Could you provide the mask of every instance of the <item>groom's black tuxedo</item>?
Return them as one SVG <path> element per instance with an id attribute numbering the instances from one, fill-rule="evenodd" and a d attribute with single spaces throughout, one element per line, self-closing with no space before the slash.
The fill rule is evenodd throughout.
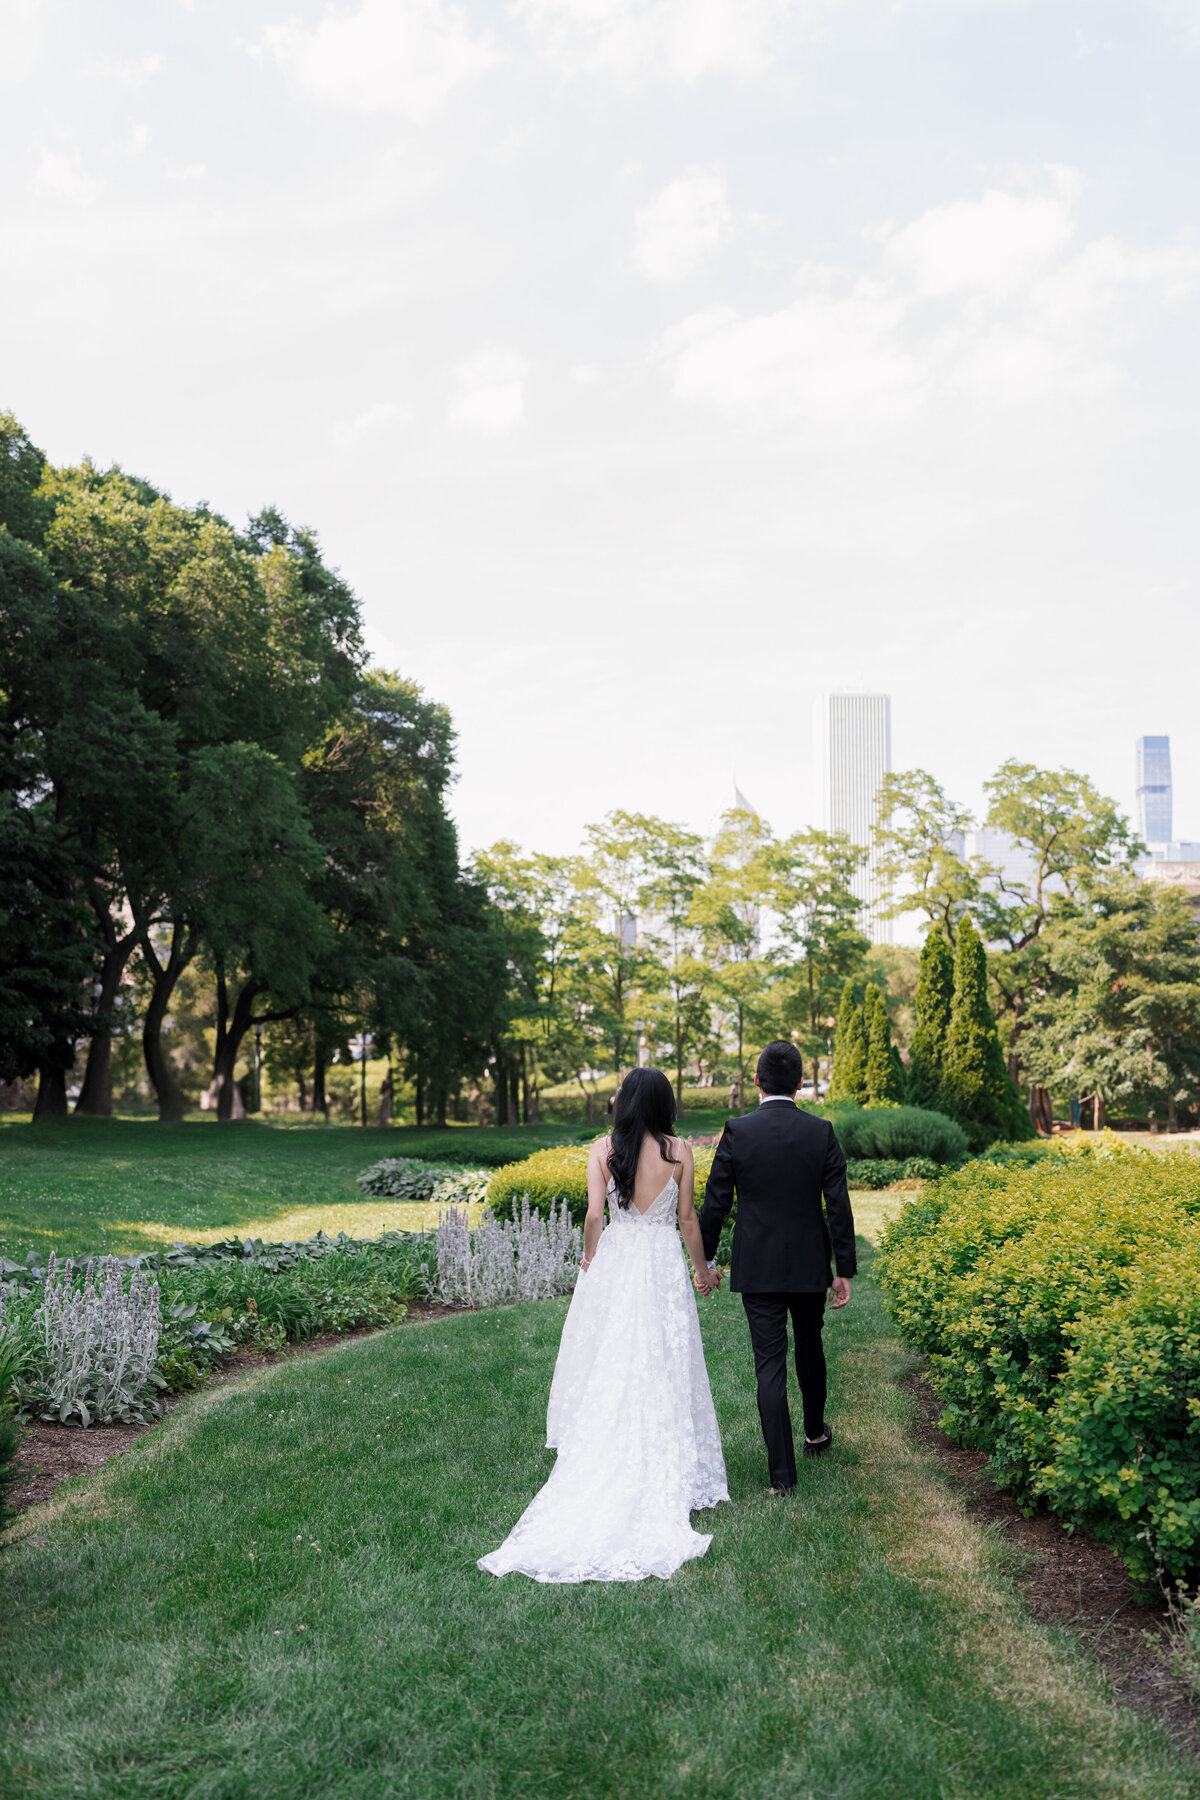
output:
<path id="1" fill-rule="evenodd" d="M 831 1125 L 799 1110 L 787 1099 L 763 1101 L 754 1113 L 727 1122 L 715 1155 L 699 1220 L 706 1255 L 711 1262 L 737 1192 L 729 1286 L 742 1295 L 754 1352 L 760 1412 L 772 1488 L 787 1491 L 796 1485 L 795 1450 L 787 1398 L 787 1320 L 793 1324 L 796 1368 L 802 1394 L 806 1438 L 816 1441 L 825 1433 L 826 1368 L 821 1339 L 827 1291 L 832 1281 L 831 1250 L 840 1276 L 853 1277 L 856 1272 L 854 1223 L 848 1194 L 845 1159 Z"/>
<path id="2" fill-rule="evenodd" d="M 736 1191 L 737 1203 L 730 1274 L 731 1292 L 824 1292 L 832 1285 L 831 1240 L 838 1275 L 853 1277 L 856 1272 L 855 1232 L 847 1185 L 845 1159 L 831 1125 L 780 1099 L 770 1099 L 746 1116 L 728 1120 L 716 1151 L 699 1220 L 707 1258 L 713 1258 Z"/>

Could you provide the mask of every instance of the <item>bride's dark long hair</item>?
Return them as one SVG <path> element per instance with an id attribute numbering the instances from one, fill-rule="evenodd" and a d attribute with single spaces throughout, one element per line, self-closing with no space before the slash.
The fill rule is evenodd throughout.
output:
<path id="1" fill-rule="evenodd" d="M 621 1208 L 631 1203 L 641 1150 L 647 1133 L 655 1138 L 664 1161 L 674 1163 L 667 1139 L 672 1135 L 676 1117 L 676 1102 L 672 1084 L 662 1071 L 651 1068 L 637 1068 L 628 1072 L 616 1094 L 608 1164 Z"/>

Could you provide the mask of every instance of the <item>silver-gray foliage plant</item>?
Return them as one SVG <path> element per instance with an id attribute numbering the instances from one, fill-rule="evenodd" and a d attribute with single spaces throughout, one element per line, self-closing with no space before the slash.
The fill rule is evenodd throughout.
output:
<path id="1" fill-rule="evenodd" d="M 582 1230 L 571 1221 L 565 1200 L 545 1218 L 531 1209 L 526 1195 L 516 1218 L 502 1221 L 486 1206 L 480 1224 L 471 1230 L 466 1211 L 453 1206 L 440 1214 L 436 1234 L 437 1270 L 434 1288 L 439 1298 L 451 1304 L 487 1306 L 527 1299 L 540 1299 L 568 1293 L 573 1290 L 582 1253 Z"/>
<path id="2" fill-rule="evenodd" d="M 405 1201 L 430 1202 L 445 1206 L 468 1205 L 486 1200 L 489 1172 L 486 1168 L 449 1169 L 444 1165 L 426 1163 L 412 1158 L 397 1157 L 383 1160 L 364 1171 L 356 1181 L 365 1194 Z"/>
<path id="3" fill-rule="evenodd" d="M 23 1388 L 21 1397 L 47 1419 L 87 1425 L 115 1421 L 148 1422 L 160 1412 L 154 1390 L 163 1383 L 155 1371 L 160 1332 L 159 1287 L 140 1268 L 131 1271 L 128 1290 L 124 1288 L 121 1268 L 115 1257 L 107 1258 L 102 1276 L 96 1281 L 93 1260 L 87 1263 L 82 1286 L 76 1288 L 74 1265 L 70 1258 L 60 1270 L 53 1252 L 48 1263 L 41 1305 L 35 1314 L 41 1337 L 40 1370 Z"/>

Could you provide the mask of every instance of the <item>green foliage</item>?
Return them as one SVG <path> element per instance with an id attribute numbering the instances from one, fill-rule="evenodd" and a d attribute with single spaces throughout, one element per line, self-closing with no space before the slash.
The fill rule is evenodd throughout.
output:
<path id="1" fill-rule="evenodd" d="M 1036 1135 L 1020 1095 L 1008 1075 L 988 997 L 986 953 L 969 915 L 960 922 L 954 968 L 954 989 L 938 1101 L 939 1109 L 961 1122 L 974 1149 L 999 1138 L 1028 1138 Z"/>
<path id="2" fill-rule="evenodd" d="M 847 1177 L 849 1186 L 871 1189 L 882 1189 L 901 1181 L 932 1180 L 939 1178 L 944 1172 L 944 1166 L 926 1156 L 913 1156 L 900 1160 L 877 1157 L 867 1159 L 847 1158 Z"/>
<path id="3" fill-rule="evenodd" d="M 887 1103 L 899 1103 L 904 1097 L 903 1075 L 891 1039 L 890 1025 L 882 993 L 874 983 L 869 983 L 866 990 L 863 1012 L 864 1033 L 867 1044 L 865 1075 L 867 1105 L 876 1106 Z"/>
<path id="4" fill-rule="evenodd" d="M 1159 1568 L 1176 1581 L 1194 1576 L 1200 1565 L 1200 1170 L 1187 1157 L 1135 1151 L 1103 1138 L 1072 1155 L 1051 1152 L 1023 1169 L 978 1162 L 929 1186 L 886 1230 L 881 1278 L 903 1336 L 929 1358 L 931 1380 L 944 1403 L 943 1428 L 987 1451 L 993 1469 L 1028 1504 L 1043 1499 L 1067 1518 L 1085 1524 L 1112 1545 L 1139 1579 L 1151 1580 Z"/>
<path id="5" fill-rule="evenodd" d="M 466 1205 L 482 1201 L 487 1197 L 488 1180 L 487 1171 L 481 1168 L 460 1168 L 451 1173 L 444 1164 L 423 1162 L 410 1158 L 387 1158 L 373 1165 L 357 1177 L 358 1185 L 364 1193 L 405 1201 L 428 1202 L 435 1206 Z"/>
<path id="6" fill-rule="evenodd" d="M 8 1402 L 0 1401 L 0 1532 L 10 1521 L 10 1509 L 7 1496 L 17 1477 L 15 1462 L 25 1431 L 12 1406 Z"/>
<path id="7" fill-rule="evenodd" d="M 914 1025 L 910 1051 L 910 1063 L 905 1097 L 910 1105 L 928 1107 L 935 1106 L 942 1084 L 944 1058 L 952 1006 L 954 982 L 954 959 L 944 935 L 935 927 L 927 933 L 921 953 L 919 981 L 914 1010 Z"/>
<path id="8" fill-rule="evenodd" d="M 565 1147 L 547 1150 L 496 1171 L 489 1182 L 488 1201 L 502 1217 L 520 1206 L 521 1199 L 527 1196 L 532 1209 L 548 1217 L 555 1202 L 566 1201 L 573 1222 L 582 1223 L 587 1210 L 587 1171 L 589 1150 L 587 1146 Z M 698 1146 L 694 1151 L 696 1175 L 695 1198 L 697 1206 L 702 1204 L 707 1178 L 713 1159 L 713 1149 Z"/>
<path id="9" fill-rule="evenodd" d="M 829 1091 L 829 1100 L 864 1105 L 868 1100 L 867 1077 L 867 1050 L 862 1014 L 855 997 L 853 984 L 848 978 L 843 986 L 834 1042 L 832 1079 Z"/>
<path id="10" fill-rule="evenodd" d="M 968 1152 L 967 1136 L 955 1121 L 938 1112 L 905 1106 L 865 1108 L 836 1105 L 825 1110 L 811 1107 L 804 1108 L 816 1116 L 828 1116 L 846 1158 L 860 1160 L 876 1158 L 904 1161 L 911 1157 L 923 1158 L 941 1166 L 963 1161 Z"/>

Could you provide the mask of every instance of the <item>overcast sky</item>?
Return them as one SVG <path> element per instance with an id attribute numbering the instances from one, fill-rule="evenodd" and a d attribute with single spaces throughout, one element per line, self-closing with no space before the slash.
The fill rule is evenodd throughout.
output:
<path id="1" fill-rule="evenodd" d="M 504 836 L 544 849 L 573 849 L 583 825 L 619 805 L 710 827 L 737 784 L 780 832 L 812 821 L 811 699 L 821 688 L 868 685 L 892 694 L 894 766 L 928 766 L 965 805 L 1006 756 L 1080 768 L 1131 808 L 1135 735 L 1171 734 L 1178 835 L 1200 837 L 1200 378 L 1200 0 L 524 0 L 488 6 L 422 1 L 0 0 L 0 396 L 54 461 L 110 460 L 238 520 L 269 501 L 311 526 L 363 599 L 372 651 L 451 707 L 460 736 L 455 808 L 466 850 Z"/>

